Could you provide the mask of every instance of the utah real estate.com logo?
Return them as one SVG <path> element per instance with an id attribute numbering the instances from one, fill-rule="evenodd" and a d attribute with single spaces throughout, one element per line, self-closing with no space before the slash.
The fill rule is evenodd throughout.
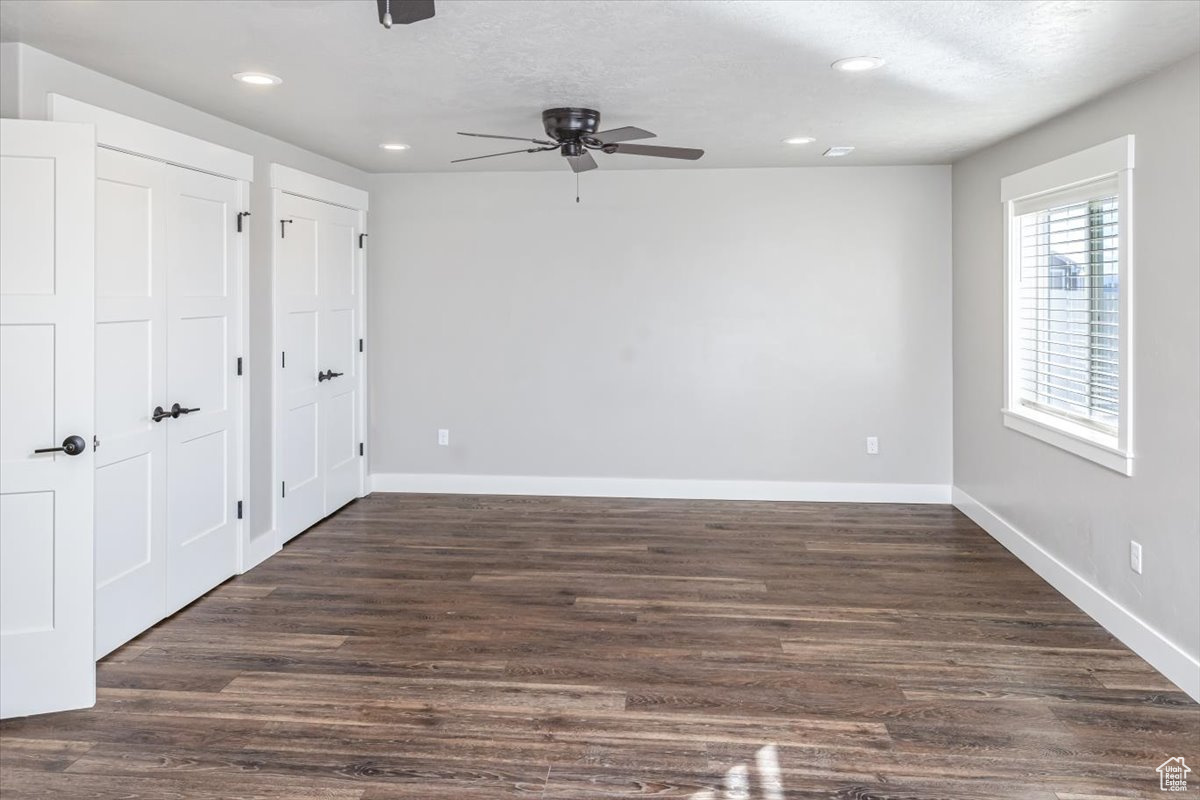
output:
<path id="1" fill-rule="evenodd" d="M 1187 776 L 1192 770 L 1186 764 L 1182 755 L 1167 760 L 1157 768 L 1160 778 L 1160 787 L 1161 791 L 1179 792 L 1187 790 Z"/>

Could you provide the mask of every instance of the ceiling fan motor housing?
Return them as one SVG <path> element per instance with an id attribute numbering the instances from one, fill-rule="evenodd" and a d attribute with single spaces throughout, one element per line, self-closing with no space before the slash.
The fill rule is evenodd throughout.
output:
<path id="1" fill-rule="evenodd" d="M 601 114 L 596 110 L 583 108 L 556 108 L 543 111 L 542 115 L 545 132 L 551 138 L 559 142 L 570 142 L 595 133 L 598 129 Z"/>

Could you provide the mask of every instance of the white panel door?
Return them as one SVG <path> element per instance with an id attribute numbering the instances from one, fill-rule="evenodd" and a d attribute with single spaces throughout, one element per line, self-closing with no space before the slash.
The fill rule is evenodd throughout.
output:
<path id="1" fill-rule="evenodd" d="M 281 481 L 277 523 L 281 539 L 287 541 L 358 495 L 361 482 L 359 399 L 360 274 L 358 249 L 359 215 L 353 210 L 279 192 L 276 252 L 276 323 L 279 342 L 276 461 Z"/>
<path id="2" fill-rule="evenodd" d="M 9 717 L 91 706 L 96 698 L 93 641 L 93 326 L 95 144 L 93 127 L 87 125 L 0 119 L 0 716 Z M 59 446 L 58 452 L 34 452 Z"/>
<path id="3" fill-rule="evenodd" d="M 328 515 L 358 496 L 360 487 L 360 438 L 357 415 L 359 406 L 358 339 L 359 326 L 358 213 L 342 207 L 325 205 L 318 229 L 318 268 L 320 287 L 319 351 L 321 365 L 327 376 L 321 388 L 322 463 L 325 476 L 325 495 L 324 514 Z"/>
<path id="4" fill-rule="evenodd" d="M 239 206 L 239 187 L 235 181 L 168 165 L 166 169 L 168 234 L 166 243 L 167 305 L 167 410 L 179 412 L 164 423 L 167 437 L 166 613 L 171 614 L 237 572 L 237 478 L 239 443 L 239 392 L 236 370 L 240 324 L 238 257 L 235 222 Z"/>
<path id="5" fill-rule="evenodd" d="M 317 237 L 322 204 L 283 193 L 277 207 L 284 221 L 278 221 L 272 234 L 276 237 L 276 323 L 279 342 L 276 455 L 280 496 L 277 526 L 282 541 L 288 541 L 324 516 L 324 482 L 323 478 L 318 373 L 325 369 L 320 362 L 319 335 L 319 284 Z"/>
<path id="6" fill-rule="evenodd" d="M 96 222 L 96 427 L 99 444 L 95 454 L 96 658 L 103 656 L 157 622 L 165 615 L 167 418 L 155 419 L 154 408 L 168 405 L 166 377 L 166 286 L 165 263 L 166 219 L 166 164 L 102 148 L 97 155 Z"/>

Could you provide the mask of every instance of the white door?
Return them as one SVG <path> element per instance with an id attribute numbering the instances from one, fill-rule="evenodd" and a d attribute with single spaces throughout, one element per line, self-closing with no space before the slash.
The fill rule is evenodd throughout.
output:
<path id="1" fill-rule="evenodd" d="M 167 165 L 167 231 L 166 252 L 167 308 L 167 409 L 180 412 L 164 422 L 167 438 L 167 587 L 166 614 L 172 613 L 236 573 L 238 564 L 237 485 L 237 455 L 239 451 L 237 361 L 240 335 L 238 253 L 235 229 L 240 189 L 234 180 Z"/>
<path id="2" fill-rule="evenodd" d="M 337 206 L 326 205 L 318 230 L 318 264 L 320 291 L 319 345 L 321 363 L 328 376 L 321 387 L 322 465 L 325 477 L 324 515 L 330 514 L 358 496 L 360 487 L 359 376 L 358 342 L 360 327 L 358 316 L 359 298 L 358 244 L 359 212 Z"/>
<path id="3" fill-rule="evenodd" d="M 359 306 L 360 302 L 359 237 L 361 229 L 358 211 L 279 192 L 277 204 L 280 219 L 276 221 L 276 320 L 279 342 L 276 462 L 281 480 L 277 524 L 284 542 L 359 495 L 361 480 Z"/>
<path id="4" fill-rule="evenodd" d="M 241 188 L 236 181 L 102 148 L 97 154 L 96 401 L 99 447 L 96 452 L 96 656 L 101 657 L 234 574 L 237 566 L 236 479 L 238 444 L 237 346 L 240 339 L 236 214 Z"/>
<path id="5" fill-rule="evenodd" d="M 96 423 L 99 445 L 95 454 L 96 658 L 103 656 L 165 616 L 167 418 L 154 419 L 153 408 L 169 406 L 166 375 L 166 281 L 165 266 L 167 166 L 161 162 L 103 149 L 97 152 L 96 230 Z"/>
<path id="6" fill-rule="evenodd" d="M 96 698 L 93 647 L 93 342 L 94 338 L 93 285 L 95 158 L 94 129 L 88 125 L 0 119 L 0 716 L 8 717 L 91 706 Z M 35 453 L 59 446 L 63 451 Z"/>

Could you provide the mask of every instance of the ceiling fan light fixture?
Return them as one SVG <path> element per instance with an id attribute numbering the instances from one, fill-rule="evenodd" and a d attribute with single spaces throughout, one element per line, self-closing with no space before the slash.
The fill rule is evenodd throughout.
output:
<path id="1" fill-rule="evenodd" d="M 389 151 L 401 151 L 410 149 L 409 145 L 403 143 L 393 142 L 379 144 L 380 148 Z"/>
<path id="2" fill-rule="evenodd" d="M 855 150 L 855 147 L 851 146 L 834 146 L 827 149 L 823 154 L 824 157 L 843 157 L 849 154 Z"/>
<path id="3" fill-rule="evenodd" d="M 231 76 L 235 79 L 246 84 L 258 86 L 270 86 L 282 84 L 282 78 L 271 74 L 258 72 L 239 72 Z"/>
<path id="4" fill-rule="evenodd" d="M 884 59 L 872 56 L 857 56 L 840 59 L 832 63 L 831 67 L 836 70 L 846 72 L 862 72 L 874 70 L 882 67 L 886 63 Z"/>
<path id="5" fill-rule="evenodd" d="M 799 136 L 795 137 L 791 137 L 783 139 L 783 143 L 790 145 L 803 145 L 810 144 L 816 141 L 815 137 L 805 136 Z"/>

